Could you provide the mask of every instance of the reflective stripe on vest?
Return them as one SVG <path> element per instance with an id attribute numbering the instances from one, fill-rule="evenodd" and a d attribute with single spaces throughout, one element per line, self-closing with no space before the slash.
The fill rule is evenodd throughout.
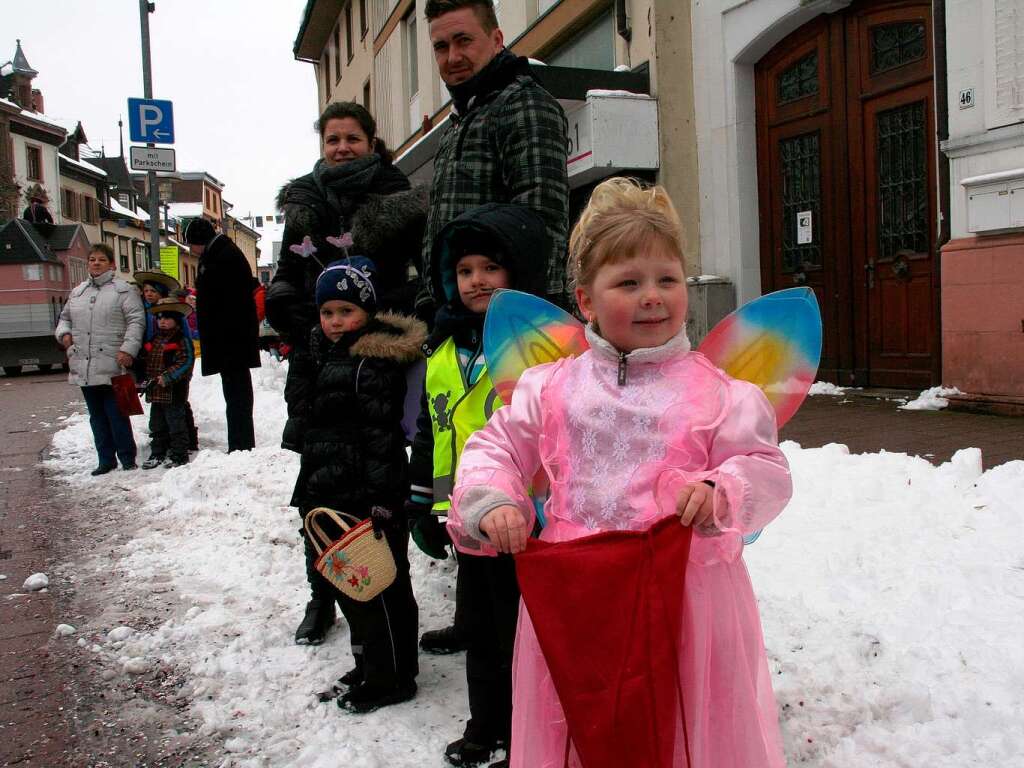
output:
<path id="1" fill-rule="evenodd" d="M 469 436 L 484 425 L 495 410 L 503 405 L 494 388 L 485 366 L 475 384 L 466 389 L 465 374 L 460 364 L 456 345 L 450 337 L 428 358 L 425 384 L 433 436 L 433 481 L 434 503 L 432 509 L 437 514 L 445 514 L 450 507 L 450 500 L 459 458 Z"/>

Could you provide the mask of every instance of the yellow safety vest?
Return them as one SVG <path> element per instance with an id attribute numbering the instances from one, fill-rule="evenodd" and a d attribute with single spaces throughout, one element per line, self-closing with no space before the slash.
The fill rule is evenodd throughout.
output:
<path id="1" fill-rule="evenodd" d="M 446 514 L 449 508 L 458 462 L 466 442 L 472 433 L 484 426 L 494 411 L 504 405 L 493 386 L 485 366 L 475 383 L 467 388 L 465 373 L 459 363 L 458 349 L 450 337 L 428 358 L 425 383 L 433 437 L 433 487 L 434 501 L 432 509 L 435 514 Z"/>

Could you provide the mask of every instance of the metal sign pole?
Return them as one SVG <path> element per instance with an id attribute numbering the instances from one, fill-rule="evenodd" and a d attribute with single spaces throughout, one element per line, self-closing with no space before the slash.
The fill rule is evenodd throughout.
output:
<path id="1" fill-rule="evenodd" d="M 150 260 L 150 268 L 158 267 L 160 248 L 159 219 L 159 207 L 156 172 L 148 171 L 147 178 L 149 197 Z M 155 4 L 144 0 L 139 0 L 141 34 L 144 98 L 149 99 L 153 98 L 148 15 L 155 9 Z M 154 143 L 148 143 L 147 147 L 155 147 Z"/>

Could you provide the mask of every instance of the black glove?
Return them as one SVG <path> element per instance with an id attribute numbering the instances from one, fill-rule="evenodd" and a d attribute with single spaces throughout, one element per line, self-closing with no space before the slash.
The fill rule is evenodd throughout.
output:
<path id="1" fill-rule="evenodd" d="M 419 549 L 432 558 L 441 560 L 448 559 L 448 547 L 451 543 L 446 528 L 437 515 L 433 514 L 429 506 L 410 501 L 406 501 L 404 508 L 408 516 L 411 537 Z"/>

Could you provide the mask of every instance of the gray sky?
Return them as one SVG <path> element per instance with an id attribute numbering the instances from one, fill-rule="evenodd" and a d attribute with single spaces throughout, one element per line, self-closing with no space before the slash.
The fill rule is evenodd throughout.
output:
<path id="1" fill-rule="evenodd" d="M 311 126 L 317 115 L 317 92 L 312 64 L 294 61 L 292 50 L 306 0 L 156 0 L 156 10 L 150 17 L 154 98 L 173 101 L 178 170 L 205 170 L 225 184 L 224 195 L 239 216 L 272 212 L 275 192 L 284 180 L 310 171 L 318 155 L 318 139 Z M 108 155 L 118 155 L 118 116 L 123 116 L 126 151 L 128 144 L 127 97 L 143 97 L 138 0 L 1 0 L 3 21 L 0 28 L 0 63 L 12 59 L 18 37 L 30 65 L 39 72 L 33 84 L 43 92 L 46 115 L 61 120 L 81 120 L 92 148 L 104 144 Z"/>

